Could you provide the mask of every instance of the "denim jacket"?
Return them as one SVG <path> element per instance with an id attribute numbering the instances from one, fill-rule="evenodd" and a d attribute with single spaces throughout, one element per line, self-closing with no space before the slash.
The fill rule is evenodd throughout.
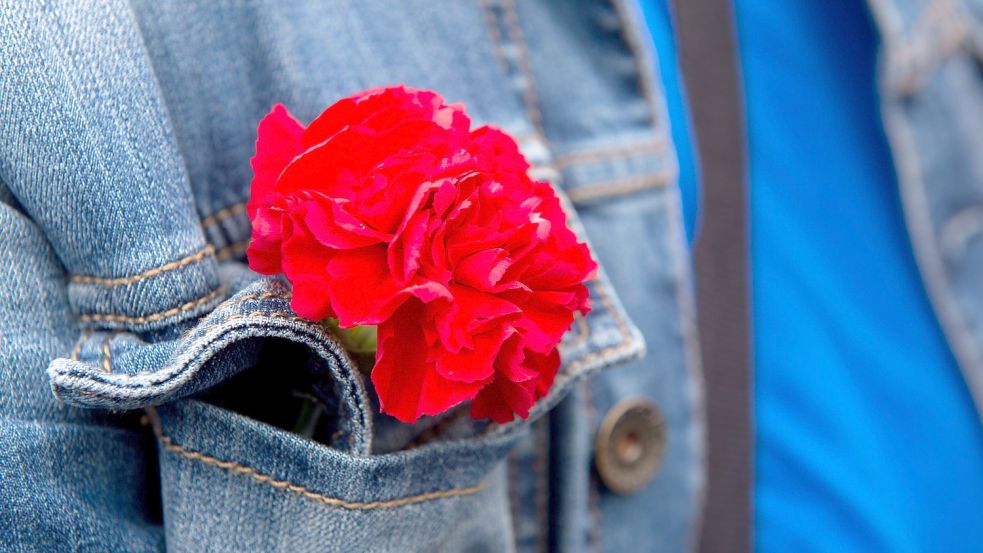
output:
<path id="1" fill-rule="evenodd" d="M 677 169 L 662 94 L 637 5 L 627 0 L 517 2 L 512 0 L 299 3 L 264 0 L 168 2 L 111 0 L 84 5 L 56 2 L 0 2 L 0 362 L 0 549 L 7 551 L 620 551 L 681 551 L 693 545 L 700 507 L 703 451 L 699 366 L 688 258 L 675 182 Z M 536 406 L 529 420 L 502 425 L 475 424 L 452 413 L 406 426 L 379 414 L 369 386 L 331 335 L 289 310 L 290 289 L 277 279 L 261 278 L 243 264 L 251 229 L 245 211 L 257 121 L 277 101 L 306 121 L 332 102 L 361 89 L 397 82 L 434 90 L 467 107 L 477 123 L 497 125 L 514 135 L 533 164 L 533 174 L 564 191 L 574 227 L 591 245 L 604 270 L 589 284 L 594 310 L 575 324 L 561 346 L 563 365 L 551 393 Z M 323 441 L 307 440 L 255 414 L 278 406 L 284 380 L 304 387 L 330 411 L 332 431 Z"/>
<path id="2" fill-rule="evenodd" d="M 978 411 L 983 414 L 983 302 L 979 269 L 983 264 L 983 149 L 979 133 L 983 123 L 983 4 L 980 0 L 870 0 L 870 6 L 882 38 L 879 86 L 885 130 L 894 156 L 902 201 L 914 252 L 929 296 L 949 344 L 959 364 Z"/>

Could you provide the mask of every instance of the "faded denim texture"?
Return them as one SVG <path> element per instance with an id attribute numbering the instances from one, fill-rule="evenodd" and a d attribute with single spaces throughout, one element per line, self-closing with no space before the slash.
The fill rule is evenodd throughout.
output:
<path id="1" fill-rule="evenodd" d="M 903 205 L 912 243 L 929 296 L 979 411 L 983 414 L 983 296 L 980 292 L 979 270 L 983 261 L 983 130 L 983 3 L 978 0 L 953 0 L 933 2 L 926 0 L 870 0 L 871 9 L 882 36 L 879 85 L 885 129 L 895 160 Z"/>
<path id="2" fill-rule="evenodd" d="M 638 8 L 628 1 L 350 1 L 324 4 L 262 1 L 177 3 L 113 0 L 97 4 L 0 2 L 0 336 L 0 548 L 6 551 L 543 551 L 682 551 L 693 545 L 702 487 L 703 435 L 690 277 L 668 121 Z M 243 265 L 250 227 L 245 213 L 257 121 L 278 101 L 306 122 L 335 100 L 365 88 L 395 83 L 431 89 L 466 105 L 476 124 L 494 124 L 515 135 L 540 177 L 566 191 L 573 225 L 591 244 L 604 270 L 590 285 L 594 311 L 576 323 L 562 345 L 563 366 L 551 394 L 537 405 L 531 419 L 500 426 L 472 422 L 453 413 L 407 426 L 379 414 L 368 384 L 328 332 L 289 311 L 289 289 L 277 279 L 259 278 Z M 654 480 L 631 495 L 605 489 L 592 468 L 594 436 L 603 414 L 622 399 L 641 396 L 655 403 L 667 422 L 667 453 Z M 319 444 L 247 415 L 248 406 L 276 400 L 281 382 L 289 380 L 330 408 L 331 439 Z"/>

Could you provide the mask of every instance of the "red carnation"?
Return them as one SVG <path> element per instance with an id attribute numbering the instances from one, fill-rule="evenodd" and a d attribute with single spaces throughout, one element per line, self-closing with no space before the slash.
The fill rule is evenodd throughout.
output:
<path id="1" fill-rule="evenodd" d="M 565 215 L 551 186 L 528 178 L 528 164 L 509 135 L 485 125 L 471 131 L 469 118 L 460 104 L 447 104 L 435 92 L 399 86 L 366 91 L 333 104 L 305 128 L 279 104 L 259 124 L 250 203 L 247 209 L 254 231 L 248 254 L 250 267 L 263 274 L 283 273 L 293 286 L 292 308 L 311 321 L 337 317 L 339 326 L 378 325 L 378 348 L 372 378 L 384 412 L 406 422 L 443 411 L 471 399 L 471 416 L 505 422 L 527 416 L 533 403 L 547 393 L 559 366 L 558 344 L 577 311 L 588 312 L 585 282 L 597 268 L 588 250 L 567 227 Z"/>

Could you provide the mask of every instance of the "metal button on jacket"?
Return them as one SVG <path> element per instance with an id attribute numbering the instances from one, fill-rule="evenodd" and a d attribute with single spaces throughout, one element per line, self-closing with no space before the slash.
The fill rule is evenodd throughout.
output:
<path id="1" fill-rule="evenodd" d="M 639 398 L 621 400 L 606 414 L 597 433 L 595 447 L 595 465 L 600 478 L 610 490 L 619 493 L 630 493 L 645 487 L 654 477 L 664 457 L 666 435 L 664 418 L 656 406 L 648 400 Z"/>

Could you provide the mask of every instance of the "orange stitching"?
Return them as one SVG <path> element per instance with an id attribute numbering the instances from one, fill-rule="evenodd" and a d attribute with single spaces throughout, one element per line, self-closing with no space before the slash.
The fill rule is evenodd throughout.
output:
<path id="1" fill-rule="evenodd" d="M 598 359 L 630 349 L 634 344 L 634 338 L 628 330 L 626 321 L 612 307 L 605 287 L 599 278 L 594 279 L 600 301 L 617 325 L 623 337 L 622 342 L 592 353 L 587 354 L 565 367 L 563 372 L 569 377 L 575 374 L 581 367 Z M 519 50 L 525 63 L 521 69 L 525 74 L 528 87 L 534 86 L 534 78 L 529 61 L 528 48 L 521 36 L 521 28 L 518 28 L 518 16 L 515 6 L 514 0 L 510 0 L 506 19 L 510 22 L 509 31 Z M 529 103 L 530 95 L 537 104 L 539 99 L 534 92 L 522 94 L 531 120 L 540 113 L 537 106 Z M 546 147 L 550 148 L 548 140 L 544 133 L 541 125 L 535 125 Z M 566 212 L 569 206 L 561 194 L 561 206 Z M 489 426 L 485 433 L 489 433 L 500 425 L 493 424 Z M 589 324 L 584 339 L 588 339 L 590 334 Z M 651 98 L 646 98 L 650 104 L 650 111 L 652 105 Z M 491 38 L 495 39 L 497 33 L 493 33 Z M 482 6 L 486 6 L 486 2 L 482 1 Z M 653 125 L 655 120 L 653 111 Z"/>
<path id="2" fill-rule="evenodd" d="M 71 276 L 70 281 L 75 283 L 94 284 L 104 286 L 110 286 L 127 285 L 151 278 L 160 274 L 182 268 L 198 261 L 214 253 L 214 249 L 212 245 L 207 245 L 197 252 L 180 259 L 129 277 L 109 278 L 85 275 L 75 275 Z"/>
<path id="3" fill-rule="evenodd" d="M 80 320 L 90 322 L 98 322 L 102 321 L 127 323 L 132 324 L 141 324 L 148 323 L 163 319 L 179 313 L 193 309 L 217 297 L 224 291 L 220 288 L 202 297 L 191 301 L 177 307 L 149 315 L 136 317 L 124 315 L 112 314 L 85 314 L 80 316 Z"/>
<path id="4" fill-rule="evenodd" d="M 239 253 L 243 250 L 249 245 L 250 239 L 246 239 L 227 246 L 223 248 L 216 253 L 216 258 L 220 260 L 230 257 Z"/>
<path id="5" fill-rule="evenodd" d="M 534 180 L 541 181 L 545 181 L 557 184 L 561 181 L 562 176 L 558 169 L 554 166 L 549 164 L 542 164 L 531 166 L 527 174 Z"/>
<path id="6" fill-rule="evenodd" d="M 111 363 L 110 359 L 111 353 L 110 348 L 110 344 L 112 340 L 116 333 L 110 333 L 102 345 L 102 364 L 101 364 L 103 371 L 107 373 L 111 373 Z"/>
<path id="7" fill-rule="evenodd" d="M 626 194 L 652 188 L 660 188 L 670 183 L 676 176 L 676 171 L 672 169 L 667 169 L 655 174 L 641 175 L 614 181 L 602 182 L 575 187 L 566 192 L 572 201 L 579 202 Z"/>
<path id="8" fill-rule="evenodd" d="M 484 23 L 490 36 L 493 47 L 494 54 L 497 62 L 504 73 L 508 74 L 508 63 L 501 47 L 501 34 L 494 16 L 489 0 L 479 0 L 483 17 Z M 516 136 L 516 141 L 520 143 L 520 138 Z"/>
<path id="9" fill-rule="evenodd" d="M 259 482 L 295 493 L 307 499 L 324 504 L 352 510 L 369 510 L 391 508 L 440 499 L 472 495 L 485 489 L 488 484 L 482 483 L 473 486 L 436 491 L 389 500 L 365 502 L 350 501 L 317 493 L 306 488 L 259 472 L 251 468 L 232 461 L 224 461 L 198 451 L 188 449 L 174 442 L 170 437 L 163 434 L 158 422 L 152 426 L 158 439 L 167 451 L 178 454 L 188 459 L 197 461 L 223 469 L 235 474 L 245 475 Z"/>
<path id="10" fill-rule="evenodd" d="M 506 14 L 509 32 L 520 51 L 522 63 L 522 69 L 528 82 L 523 95 L 530 118 L 542 135 L 544 142 L 549 145 L 542 126 L 541 113 L 538 108 L 538 97 L 535 90 L 534 77 L 529 60 L 528 48 L 523 38 L 514 0 L 508 0 Z M 584 356 L 567 366 L 565 372 L 569 375 L 573 375 L 586 364 L 618 352 L 628 350 L 633 346 L 634 338 L 627 328 L 627 324 L 617 311 L 613 309 L 605 287 L 598 278 L 595 283 L 599 299 L 618 327 L 624 340 L 620 343 Z M 593 525 L 591 539 L 599 546 L 600 527 L 599 513 L 593 513 L 592 520 Z M 590 333 L 590 326 L 583 339 L 588 340 Z M 567 202 L 561 202 L 565 210 Z M 655 122 L 654 111 L 652 117 L 653 125 Z"/>
<path id="11" fill-rule="evenodd" d="M 304 322 L 309 324 L 316 328 L 320 328 L 320 326 L 291 312 L 282 311 L 266 312 L 259 310 L 233 315 L 224 318 L 220 323 L 254 317 L 259 318 L 275 318 L 284 319 L 289 321 Z"/>
<path id="12" fill-rule="evenodd" d="M 250 312 L 227 316 L 215 324 L 222 324 L 227 322 L 250 318 L 282 319 L 293 322 L 301 322 L 311 326 L 312 329 L 316 328 L 321 330 L 321 332 L 333 338 L 333 334 L 328 331 L 324 330 L 321 326 L 316 324 L 312 321 L 305 319 L 291 312 L 282 311 L 266 312 L 259 310 L 255 310 Z M 204 329 L 203 333 L 207 333 L 215 330 L 215 327 Z M 213 311 L 206 319 L 211 319 L 217 311 Z M 203 327 L 199 326 L 195 326 L 193 330 L 199 330 Z"/>
<path id="13" fill-rule="evenodd" d="M 77 361 L 81 352 L 83 345 L 92 335 L 96 331 L 93 329 L 86 329 L 83 333 L 74 347 L 70 355 L 70 359 Z"/>
<path id="14" fill-rule="evenodd" d="M 250 312 L 226 316 L 216 323 L 216 325 L 223 324 L 229 322 L 249 318 L 257 318 L 282 319 L 293 322 L 302 322 L 310 325 L 310 329 L 320 329 L 321 332 L 333 337 L 330 333 L 324 330 L 321 326 L 290 312 L 283 311 L 265 312 L 261 310 L 255 310 Z M 195 333 L 203 335 L 215 334 L 224 332 L 226 331 L 217 326 L 213 326 L 206 328 L 202 326 L 202 323 L 215 317 L 219 310 L 217 309 L 210 313 L 201 321 L 197 325 L 185 330 L 181 337 L 182 340 Z M 267 294 L 263 294 L 256 296 L 249 296 L 240 298 L 237 302 L 264 297 Z M 150 374 L 154 371 L 146 371 L 138 374 Z"/>
<path id="15" fill-rule="evenodd" d="M 584 365 L 631 348 L 634 344 L 634 339 L 628 330 L 626 322 L 613 307 L 610 301 L 605 288 L 600 279 L 596 279 L 595 282 L 598 294 L 598 298 L 618 327 L 620 332 L 624 338 L 622 342 L 585 355 L 564 368 L 564 372 L 567 377 L 571 377 Z"/>
<path id="16" fill-rule="evenodd" d="M 511 39 L 519 49 L 519 67 L 527 82 L 522 91 L 523 99 L 531 122 L 540 134 L 545 134 L 543 129 L 542 116 L 539 106 L 539 98 L 534 78 L 529 52 L 519 20 L 515 0 L 503 0 L 502 4 L 506 26 Z"/>
<path id="17" fill-rule="evenodd" d="M 626 339 L 622 342 L 608 347 L 599 351 L 587 354 L 567 366 L 564 372 L 570 376 L 586 364 L 626 349 L 633 345 L 634 340 L 630 335 L 626 335 Z M 620 323 L 620 317 L 612 316 L 615 320 L 616 324 Z"/>
<path id="18" fill-rule="evenodd" d="M 665 148 L 666 142 L 664 136 L 660 135 L 655 139 L 630 145 L 608 148 L 581 151 L 568 153 L 556 156 L 555 165 L 559 167 L 565 167 L 577 163 L 587 163 L 601 161 L 613 158 L 626 157 L 643 154 L 660 152 Z"/>
<path id="19" fill-rule="evenodd" d="M 585 342 L 590 332 L 589 328 L 586 322 L 585 316 L 578 312 L 576 312 L 574 316 L 574 322 L 577 326 L 579 332 L 569 341 L 564 345 L 568 348 L 572 348 L 578 346 L 584 342 Z"/>
<path id="20" fill-rule="evenodd" d="M 287 300 L 291 299 L 290 293 L 285 291 L 281 291 L 277 292 L 268 292 L 257 294 L 252 294 L 230 300 L 220 305 L 218 309 L 227 309 L 227 308 L 250 300 L 275 299 L 282 299 Z"/>
<path id="21" fill-rule="evenodd" d="M 595 279 L 596 287 L 600 301 L 615 322 L 624 338 L 622 342 L 599 351 L 588 354 L 567 366 L 565 372 L 570 375 L 586 364 L 603 357 L 631 348 L 634 341 L 632 335 L 628 332 L 627 325 L 618 312 L 612 309 L 605 287 L 599 279 Z M 521 68 L 526 78 L 527 89 L 534 87 L 534 77 L 529 60 L 528 48 L 525 42 L 519 26 L 518 14 L 514 0 L 508 0 L 505 9 L 510 36 L 520 51 L 521 57 L 525 62 Z M 530 114 L 530 119 L 540 113 L 537 106 L 539 100 L 533 89 L 531 95 L 524 94 L 524 99 L 528 100 L 530 96 L 535 100 L 535 104 L 526 103 L 526 107 Z M 540 137 L 549 149 L 549 143 L 547 137 L 543 134 L 541 125 L 535 125 L 540 132 Z M 568 205 L 564 200 L 561 205 L 566 212 Z M 584 339 L 589 339 L 590 326 Z"/>
<path id="22" fill-rule="evenodd" d="M 208 313 L 198 326 L 189 327 L 182 332 L 181 339 L 184 339 L 197 329 L 201 328 L 200 325 L 204 321 L 212 319 L 215 314 L 225 310 L 229 307 L 251 300 L 273 298 L 286 299 L 290 298 L 289 293 L 279 292 L 267 292 L 265 293 L 248 295 L 225 302 L 216 307 L 212 312 Z M 229 316 L 226 320 L 237 318 L 236 316 Z"/>
<path id="23" fill-rule="evenodd" d="M 237 204 L 232 205 L 222 209 L 202 219 L 200 224 L 203 228 L 212 225 L 232 216 L 237 215 L 246 211 L 247 202 L 244 201 Z"/>
<path id="24" fill-rule="evenodd" d="M 520 145 L 520 151 L 527 141 L 540 140 L 543 138 L 537 131 L 532 131 L 519 135 L 512 135 L 515 142 Z"/>

